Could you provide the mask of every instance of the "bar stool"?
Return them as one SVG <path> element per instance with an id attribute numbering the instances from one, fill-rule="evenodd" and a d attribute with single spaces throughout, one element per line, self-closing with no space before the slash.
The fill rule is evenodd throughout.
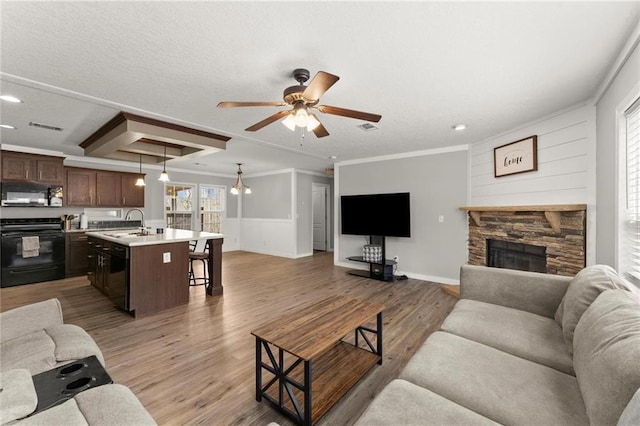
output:
<path id="1" fill-rule="evenodd" d="M 208 240 L 205 244 L 204 251 L 200 252 L 196 251 L 197 245 L 197 241 L 189 241 L 189 286 L 208 285 L 210 281 L 208 271 L 209 253 Z M 203 276 L 199 277 L 195 275 L 194 265 L 197 261 L 201 261 L 203 266 Z"/>

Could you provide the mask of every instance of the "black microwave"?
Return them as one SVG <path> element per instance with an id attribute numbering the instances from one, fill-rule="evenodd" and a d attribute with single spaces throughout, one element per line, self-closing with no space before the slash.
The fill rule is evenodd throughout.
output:
<path id="1" fill-rule="evenodd" d="M 63 201 L 63 187 L 58 185 L 51 185 L 23 182 L 4 182 L 0 184 L 1 190 L 1 207 L 62 207 Z"/>

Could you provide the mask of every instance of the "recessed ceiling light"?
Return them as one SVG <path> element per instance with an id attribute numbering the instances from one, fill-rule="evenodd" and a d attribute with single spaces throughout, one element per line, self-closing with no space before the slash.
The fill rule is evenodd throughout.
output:
<path id="1" fill-rule="evenodd" d="M 332 160 L 338 159 L 337 158 L 337 156 L 336 155 L 332 155 L 328 158 Z"/>
<path id="2" fill-rule="evenodd" d="M 460 124 L 456 124 L 452 125 L 452 129 L 456 130 L 457 131 L 461 131 L 466 129 L 466 125 L 461 123 Z"/>
<path id="3" fill-rule="evenodd" d="M 16 129 L 16 127 L 9 125 L 4 124 L 0 124 L 0 128 L 9 129 Z"/>
<path id="4" fill-rule="evenodd" d="M 1 95 L 0 98 L 1 100 L 14 103 L 19 103 L 23 102 L 22 100 L 11 95 Z"/>

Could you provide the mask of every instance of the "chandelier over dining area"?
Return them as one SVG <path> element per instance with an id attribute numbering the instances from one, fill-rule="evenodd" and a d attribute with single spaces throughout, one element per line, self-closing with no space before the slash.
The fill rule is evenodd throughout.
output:
<path id="1" fill-rule="evenodd" d="M 242 179 L 242 173 L 241 167 L 242 163 L 235 163 L 238 165 L 237 178 L 235 183 L 232 187 L 230 191 L 232 195 L 237 195 L 243 191 L 244 191 L 245 194 L 251 194 L 251 190 L 250 187 L 245 184 L 244 183 Z"/>

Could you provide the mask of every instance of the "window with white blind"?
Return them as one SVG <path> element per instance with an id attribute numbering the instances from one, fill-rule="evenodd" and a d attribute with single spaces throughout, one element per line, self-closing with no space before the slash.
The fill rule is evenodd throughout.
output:
<path id="1" fill-rule="evenodd" d="M 624 179 L 626 200 L 622 217 L 620 233 L 621 244 L 620 263 L 620 271 L 624 277 L 640 287 L 640 99 L 638 99 L 624 112 L 624 131 L 626 174 Z"/>

